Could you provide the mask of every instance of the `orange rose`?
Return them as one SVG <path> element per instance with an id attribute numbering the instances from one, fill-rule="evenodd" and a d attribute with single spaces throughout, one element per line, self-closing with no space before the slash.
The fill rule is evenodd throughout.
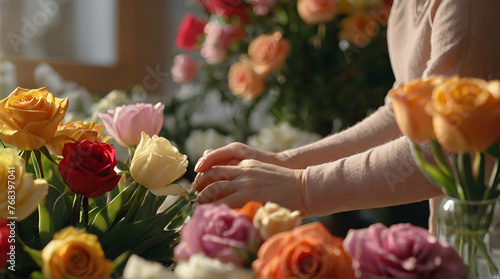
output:
<path id="1" fill-rule="evenodd" d="M 42 271 L 47 278 L 72 278 L 76 277 L 97 278 L 110 277 L 113 265 L 111 261 L 106 259 L 100 243 L 97 236 L 72 227 L 67 227 L 54 234 L 53 240 L 46 245 L 42 251 Z"/>
<path id="2" fill-rule="evenodd" d="M 444 78 L 438 77 L 431 78 L 414 80 L 398 86 L 389 92 L 389 96 L 393 102 L 393 108 L 396 120 L 397 123 L 402 133 L 410 138 L 414 142 L 426 142 L 431 140 L 434 136 L 432 122 L 432 117 L 425 111 L 430 104 L 432 92 L 435 86 L 443 82 Z"/>
<path id="3" fill-rule="evenodd" d="M 30 90 L 19 88 L 15 90 L 6 98 L 0 101 L 0 137 L 5 143 L 13 145 L 23 150 L 34 150 L 39 148 L 50 142 L 53 137 L 59 123 L 64 118 L 68 105 L 68 99 L 55 98 L 45 87 L 38 89 Z"/>
<path id="4" fill-rule="evenodd" d="M 247 202 L 242 208 L 238 209 L 233 209 L 237 212 L 246 216 L 251 221 L 253 221 L 255 215 L 258 210 L 264 206 L 261 202 L 253 201 L 249 201 L 251 202 Z"/>
<path id="5" fill-rule="evenodd" d="M 249 63 L 243 62 L 237 62 L 230 67 L 228 74 L 228 78 L 229 88 L 233 94 L 239 97 L 247 99 L 254 99 L 261 95 L 264 89 L 264 82 L 262 78 L 256 74 L 252 67 Z"/>
<path id="6" fill-rule="evenodd" d="M 81 140 L 87 139 L 91 141 L 96 141 L 106 143 L 113 137 L 109 136 L 103 137 L 102 133 L 104 129 L 104 125 L 100 124 L 96 124 L 92 121 L 87 123 L 82 121 L 76 121 L 74 122 L 70 122 L 63 124 L 58 125 L 57 130 L 54 136 L 50 142 L 46 145 L 51 153 L 57 156 L 62 156 L 62 150 L 65 143 L 70 142 L 83 141 Z"/>
<path id="7" fill-rule="evenodd" d="M 354 272 L 351 268 L 351 259 L 344 251 L 342 247 L 342 239 L 332 235 L 319 221 L 298 227 L 292 230 L 276 234 L 262 244 L 258 252 L 258 258 L 252 264 L 256 277 L 279 278 L 290 278 L 294 277 L 309 278 L 354 278 Z"/>
<path id="8" fill-rule="evenodd" d="M 348 41 L 352 45 L 356 47 L 360 48 L 364 47 L 370 43 L 379 31 L 379 23 L 371 16 L 367 14 L 355 14 L 349 16 L 342 20 L 341 25 L 341 29 L 339 33 L 339 39 Z"/>
<path id="9" fill-rule="evenodd" d="M 275 33 L 264 35 L 260 35 L 250 43 L 248 50 L 248 54 L 251 60 L 254 70 L 258 75 L 263 76 L 267 75 L 280 68 L 286 59 L 290 50 L 290 45 L 288 40 L 284 38 L 280 32 L 276 31 Z"/>
<path id="10" fill-rule="evenodd" d="M 473 78 L 460 78 L 456 76 L 447 80 L 443 83 L 435 88 L 432 97 L 432 110 L 434 131 L 437 139 L 442 146 L 452 152 L 468 152 L 483 151 L 488 147 L 499 140 L 500 136 L 500 129 L 497 128 L 500 121 L 500 81 L 497 80 L 489 82 L 481 79 Z"/>
<path id="11" fill-rule="evenodd" d="M 297 5 L 297 10 L 299 15 L 305 23 L 313 25 L 320 23 L 325 23 L 330 21 L 334 18 L 337 13 L 337 0 L 298 0 Z"/>

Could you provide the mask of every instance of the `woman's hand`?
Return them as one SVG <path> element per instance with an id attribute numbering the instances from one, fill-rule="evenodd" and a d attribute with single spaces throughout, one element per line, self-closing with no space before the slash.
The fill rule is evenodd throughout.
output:
<path id="1" fill-rule="evenodd" d="M 253 159 L 245 159 L 234 165 L 216 165 L 198 175 L 193 185 L 196 191 L 201 192 L 201 196 L 197 199 L 199 203 L 225 203 L 234 208 L 241 207 L 248 201 L 258 201 L 263 203 L 270 201 L 277 203 L 287 208 L 295 210 L 299 210 L 304 214 L 306 208 L 304 195 L 305 177 L 305 170 L 297 169 L 291 169 L 263 162 Z"/>
<path id="2" fill-rule="evenodd" d="M 200 158 L 195 167 L 194 171 L 200 173 L 205 171 L 216 165 L 236 165 L 246 159 L 252 159 L 276 165 L 287 167 L 289 164 L 288 156 L 283 153 L 275 153 L 259 150 L 238 142 L 234 142 L 215 150 L 206 150 L 202 158 Z"/>

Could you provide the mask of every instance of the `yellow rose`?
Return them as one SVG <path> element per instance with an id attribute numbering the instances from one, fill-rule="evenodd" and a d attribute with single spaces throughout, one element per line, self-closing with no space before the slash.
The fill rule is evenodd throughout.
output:
<path id="1" fill-rule="evenodd" d="M 57 125 L 57 130 L 54 135 L 51 141 L 46 145 L 51 153 L 57 156 L 62 156 L 62 150 L 65 143 L 70 142 L 83 141 L 81 140 L 87 139 L 91 141 L 96 141 L 106 143 L 113 137 L 109 136 L 104 137 L 102 134 L 104 130 L 104 125 L 100 124 L 96 124 L 92 121 L 87 123 L 82 121 L 76 121 L 74 122 L 70 122 L 63 124 Z"/>
<path id="2" fill-rule="evenodd" d="M 254 99 L 261 95 L 264 89 L 264 80 L 258 75 L 254 71 L 251 64 L 247 62 L 237 62 L 230 67 L 228 74 L 228 86 L 231 92 L 238 97 L 245 99 Z"/>
<path id="3" fill-rule="evenodd" d="M 149 189 L 152 193 L 158 196 L 175 195 L 183 195 L 187 191 L 180 185 L 171 183 L 180 178 L 186 171 L 188 164 L 187 156 L 180 153 L 167 139 L 154 135 L 151 139 L 146 133 L 142 132 L 140 141 L 136 149 L 135 153 L 131 162 L 130 173 L 133 179 L 138 183 Z"/>
<path id="4" fill-rule="evenodd" d="M 24 150 L 34 150 L 39 148 L 51 141 L 57 129 L 57 126 L 64 117 L 68 106 L 68 99 L 55 98 L 45 87 L 38 89 L 30 90 L 19 88 L 15 90 L 6 98 L 0 101 L 0 137 L 5 143 L 10 144 Z"/>
<path id="5" fill-rule="evenodd" d="M 42 271 L 47 278 L 69 278 L 78 277 L 95 278 L 110 277 L 113 264 L 110 260 L 106 259 L 100 243 L 97 236 L 72 227 L 67 227 L 56 233 L 52 241 L 48 243 L 42 251 Z"/>
<path id="6" fill-rule="evenodd" d="M 290 50 L 290 45 L 288 40 L 284 38 L 280 32 L 277 31 L 273 33 L 261 35 L 254 39 L 249 45 L 248 50 L 248 54 L 252 63 L 252 66 L 256 74 L 263 76 L 267 75 L 278 69 L 282 66 L 288 55 Z"/>
<path id="7" fill-rule="evenodd" d="M 449 79 L 434 89 L 432 96 L 432 110 L 434 131 L 436 138 L 443 147 L 453 152 L 468 152 L 483 151 L 488 147 L 499 140 L 500 136 L 500 130 L 498 126 L 500 122 L 500 81 L 497 80 L 489 82 L 481 79 L 473 78 L 460 78 L 456 76 Z"/>
<path id="8" fill-rule="evenodd" d="M 278 233 L 291 230 L 297 226 L 300 220 L 300 211 L 296 210 L 292 212 L 288 209 L 282 207 L 275 203 L 267 202 L 264 206 L 259 208 L 255 214 L 253 221 L 254 226 L 258 229 L 262 236 L 266 240 Z"/>
<path id="9" fill-rule="evenodd" d="M 435 86 L 443 82 L 444 78 L 440 77 L 431 77 L 433 78 L 420 79 L 414 80 L 398 86 L 389 92 L 389 96 L 393 102 L 393 108 L 396 120 L 397 123 L 402 133 L 410 138 L 414 142 L 426 142 L 431 140 L 434 136 L 432 122 L 432 118 L 426 111 L 431 101 L 432 92 Z"/>
<path id="10" fill-rule="evenodd" d="M 17 155 L 17 151 L 10 148 L 0 148 L 0 219 L 4 219 L 8 217 L 17 217 L 17 221 L 25 219 L 38 208 L 38 203 L 44 199 L 48 192 L 48 182 L 44 179 L 34 179 L 32 174 L 26 172 L 25 165 L 25 161 Z"/>

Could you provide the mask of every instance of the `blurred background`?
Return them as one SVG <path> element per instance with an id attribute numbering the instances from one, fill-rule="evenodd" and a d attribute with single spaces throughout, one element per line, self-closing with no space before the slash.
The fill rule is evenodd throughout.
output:
<path id="1" fill-rule="evenodd" d="M 184 183 L 189 184 L 194 176 L 192 168 L 205 149 L 219 147 L 233 141 L 240 141 L 259 148 L 275 152 L 305 144 L 346 128 L 361 120 L 384 103 L 384 97 L 394 82 L 387 51 L 385 32 L 391 1 L 379 0 L 338 0 L 334 18 L 320 23 L 306 23 L 297 12 L 297 2 L 292 0 L 256 1 L 218 1 L 245 8 L 245 17 L 218 13 L 207 0 L 174 1 L 170 0 L 143 1 L 135 0 L 0 0 L 0 98 L 4 98 L 17 87 L 34 88 L 45 86 L 58 97 L 70 98 L 70 106 L 65 121 L 85 120 L 99 122 L 97 114 L 120 105 L 142 102 L 162 102 L 166 104 L 163 135 L 174 143 L 189 158 L 190 164 Z M 262 78 L 263 88 L 256 94 L 242 98 L 228 87 L 228 70 L 248 53 L 248 44 L 261 35 L 277 31 L 289 42 L 290 49 L 285 62 L 280 68 Z M 406 222 L 427 227 L 428 207 L 426 201 L 416 204 L 335 214 L 321 219 L 335 234 L 343 236 L 349 228 L 360 228 L 379 221 L 388 224 Z M 188 14 L 192 15 L 196 22 L 205 26 L 209 22 L 212 29 L 202 28 L 191 48 L 179 42 L 179 27 L 191 28 L 193 24 L 185 19 Z M 174 70 L 176 58 L 180 53 L 195 61 L 195 74 L 187 79 Z M 207 48 L 218 53 L 217 59 L 209 55 Z M 222 38 L 229 42 L 222 45 Z"/>

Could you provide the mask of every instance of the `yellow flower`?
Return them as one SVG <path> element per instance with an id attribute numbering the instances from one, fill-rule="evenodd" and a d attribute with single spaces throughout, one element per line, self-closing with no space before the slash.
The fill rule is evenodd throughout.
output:
<path id="1" fill-rule="evenodd" d="M 278 233 L 291 230 L 296 227 L 299 223 L 300 219 L 300 211 L 296 210 L 292 212 L 289 209 L 282 207 L 275 203 L 267 202 L 264 206 L 258 209 L 254 216 L 253 221 L 254 226 L 258 229 L 264 239 L 268 239 L 274 235 Z"/>
<path id="2" fill-rule="evenodd" d="M 111 261 L 105 258 L 105 255 L 96 235 L 90 234 L 72 227 L 67 227 L 55 234 L 53 240 L 46 245 L 42 252 L 42 271 L 47 278 L 56 278 L 87 277 L 87 278 L 110 277 L 113 265 Z"/>
<path id="3" fill-rule="evenodd" d="M 109 136 L 104 137 L 102 134 L 104 130 L 104 125 L 100 124 L 96 124 L 92 121 L 87 123 L 82 121 L 76 121 L 74 122 L 70 122 L 63 124 L 57 125 L 57 130 L 54 135 L 51 141 L 46 145 L 51 153 L 57 156 L 62 156 L 62 150 L 65 143 L 70 142 L 83 141 L 81 140 L 87 139 L 91 141 L 96 141 L 106 143 L 113 137 Z"/>
<path id="4" fill-rule="evenodd" d="M 17 155 L 17 151 L 10 148 L 0 148 L 0 219 L 4 219 L 8 217 L 17 217 L 17 222 L 26 218 L 37 209 L 39 203 L 44 199 L 48 192 L 48 182 L 44 179 L 34 179 L 32 174 L 26 172 L 25 165 L 25 161 Z"/>
<path id="5" fill-rule="evenodd" d="M 488 147 L 500 139 L 500 130 L 498 126 L 500 122 L 500 81 L 497 80 L 489 82 L 478 78 L 460 78 L 456 76 L 449 79 L 435 88 L 432 97 L 432 109 L 434 132 L 439 143 L 445 148 L 453 152 L 468 152 L 483 151 Z"/>
<path id="6" fill-rule="evenodd" d="M 22 150 L 34 150 L 39 148 L 50 142 L 56 132 L 57 126 L 64 117 L 68 106 L 68 99 L 55 98 L 45 87 L 38 89 L 30 90 L 19 88 L 15 90 L 6 98 L 0 101 L 0 137 L 5 143 L 13 145 Z"/>
<path id="7" fill-rule="evenodd" d="M 410 138 L 414 142 L 426 142 L 431 140 L 434 136 L 432 122 L 432 118 L 426 111 L 428 106 L 430 105 L 432 93 L 435 86 L 443 82 L 444 78 L 440 77 L 431 77 L 433 78 L 420 79 L 414 80 L 399 86 L 389 92 L 389 96 L 393 102 L 393 108 L 396 120 L 397 123 L 402 133 Z"/>
<path id="8" fill-rule="evenodd" d="M 182 154 L 166 139 L 155 135 L 151 139 L 146 133 L 142 132 L 140 142 L 136 149 L 134 156 L 131 163 L 130 174 L 135 181 L 147 188 L 154 194 L 158 196 L 173 195 L 182 195 L 186 192 L 181 185 L 171 183 L 180 178 L 186 171 L 188 164 L 187 156 Z"/>

